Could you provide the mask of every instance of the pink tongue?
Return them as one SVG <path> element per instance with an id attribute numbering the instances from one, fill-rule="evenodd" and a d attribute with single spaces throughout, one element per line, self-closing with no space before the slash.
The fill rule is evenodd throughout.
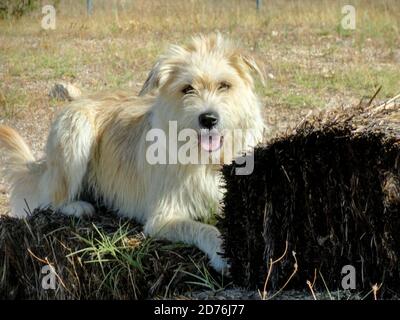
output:
<path id="1" fill-rule="evenodd" d="M 210 133 L 206 132 L 208 133 L 202 133 L 200 137 L 200 144 L 202 148 L 206 151 L 211 152 L 218 150 L 221 146 L 221 136 L 217 133 Z"/>

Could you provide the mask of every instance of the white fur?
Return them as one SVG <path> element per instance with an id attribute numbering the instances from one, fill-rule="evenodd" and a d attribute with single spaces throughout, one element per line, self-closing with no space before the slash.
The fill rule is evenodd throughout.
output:
<path id="1" fill-rule="evenodd" d="M 36 162 L 29 155 L 10 159 L 12 212 L 16 216 L 24 216 L 25 199 L 31 210 L 37 207 L 51 207 L 66 214 L 78 216 L 95 213 L 93 206 L 80 200 L 81 191 L 88 189 L 109 207 L 116 210 L 121 215 L 133 218 L 145 225 L 144 230 L 149 235 L 174 241 L 180 241 L 197 246 L 209 256 L 211 265 L 218 271 L 226 270 L 226 262 L 218 253 L 222 252 L 220 233 L 214 226 L 203 223 L 212 213 L 218 212 L 223 191 L 220 173 L 215 165 L 149 164 L 145 157 L 147 145 L 145 139 L 146 133 L 154 127 L 168 131 L 168 121 L 177 121 L 179 129 L 189 128 L 199 131 L 198 116 L 209 109 L 218 112 L 221 119 L 217 129 L 221 131 L 235 129 L 255 129 L 252 146 L 261 140 L 264 126 L 261 115 L 260 103 L 253 91 L 253 80 L 249 72 L 259 70 L 254 61 L 243 55 L 235 46 L 218 35 L 207 37 L 197 37 L 186 47 L 174 46 L 155 64 L 138 98 L 124 92 L 85 98 L 75 101 L 58 115 L 50 131 L 46 149 L 47 158 Z M 22 141 L 12 129 L 0 126 L 0 139 L 10 154 L 28 153 L 23 147 L 18 148 Z M 181 88 L 186 84 L 196 86 L 197 94 L 182 97 Z M 233 87 L 226 91 L 218 90 L 220 81 L 228 81 Z M 157 92 L 155 97 L 142 97 L 151 91 Z M 236 147 L 238 141 L 232 141 Z"/>

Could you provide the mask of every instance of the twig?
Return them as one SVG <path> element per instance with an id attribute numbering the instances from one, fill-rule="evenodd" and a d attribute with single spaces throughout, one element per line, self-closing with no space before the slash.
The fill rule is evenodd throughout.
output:
<path id="1" fill-rule="evenodd" d="M 317 270 L 315 267 L 314 272 L 314 277 L 313 281 L 312 286 L 314 286 L 316 281 L 317 276 L 316 272 Z"/>
<path id="2" fill-rule="evenodd" d="M 397 95 L 385 102 L 380 105 L 371 109 L 371 116 L 378 113 L 379 112 L 389 107 L 394 107 L 395 105 L 395 101 L 398 99 L 400 99 L 400 94 L 397 94 Z"/>
<path id="3" fill-rule="evenodd" d="M 181 268 L 181 266 L 183 265 L 179 264 L 177 269 L 175 271 L 171 279 L 167 285 L 165 290 L 164 299 L 167 299 L 167 295 L 170 287 L 172 283 L 175 279 L 178 273 L 180 272 Z"/>
<path id="4" fill-rule="evenodd" d="M 378 108 L 384 108 L 384 107 L 393 103 L 398 99 L 400 99 L 400 93 L 398 94 L 392 98 L 378 106 Z"/>
<path id="5" fill-rule="evenodd" d="M 371 289 L 368 293 L 361 298 L 361 300 L 365 300 L 373 291 L 373 289 Z"/>
<path id="6" fill-rule="evenodd" d="M 380 289 L 382 285 L 382 282 L 378 287 L 377 283 L 372 286 L 372 291 L 374 296 L 374 300 L 377 300 L 377 293 Z"/>
<path id="7" fill-rule="evenodd" d="M 371 290 L 364 296 L 360 299 L 363 300 L 365 300 L 372 292 L 374 296 L 374 300 L 377 300 L 377 293 L 380 289 L 383 283 L 382 283 L 378 286 L 377 284 L 373 285 Z"/>
<path id="8" fill-rule="evenodd" d="M 29 254 L 40 262 L 41 262 L 47 265 L 51 268 L 51 270 L 57 278 L 62 286 L 65 287 L 63 288 L 69 292 L 70 292 L 68 288 L 66 286 L 61 278 L 55 270 L 55 269 L 53 265 L 48 259 L 47 257 L 44 259 L 40 258 L 33 253 L 29 247 L 27 250 Z"/>
<path id="9" fill-rule="evenodd" d="M 286 256 L 288 248 L 288 241 L 286 241 L 285 244 L 285 249 L 283 254 L 277 259 L 273 261 L 271 257 L 270 262 L 270 263 L 266 279 L 264 284 L 262 296 L 260 292 L 259 293 L 263 301 L 264 299 L 265 301 L 267 294 L 266 288 L 271 274 L 273 265 L 281 260 Z"/>
<path id="10" fill-rule="evenodd" d="M 288 279 L 282 287 L 270 297 L 266 300 L 269 300 L 273 298 L 282 292 L 287 285 L 296 273 L 297 273 L 298 269 L 298 265 L 297 261 L 296 254 L 293 250 L 292 253 L 292 254 L 295 260 L 294 269 L 292 273 Z"/>
<path id="11" fill-rule="evenodd" d="M 282 169 L 287 179 L 290 184 L 292 183 L 288 174 L 283 165 L 281 165 L 281 169 Z"/>
<path id="12" fill-rule="evenodd" d="M 373 101 L 381 90 L 382 89 L 382 85 L 380 86 L 379 87 L 373 96 L 372 96 L 367 105 L 367 108 L 370 107 Z"/>
<path id="13" fill-rule="evenodd" d="M 322 274 L 320 270 L 319 272 L 319 276 L 320 275 L 326 290 L 327 290 L 327 292 L 330 298 L 330 300 L 334 300 L 328 287 Z"/>
<path id="14" fill-rule="evenodd" d="M 306 283 L 308 286 L 313 296 L 314 300 L 317 300 L 316 296 L 314 292 L 313 287 L 314 287 L 317 275 L 316 274 L 316 269 L 314 269 L 314 278 L 312 283 L 308 280 L 307 279 Z"/>
<path id="15" fill-rule="evenodd" d="M 33 253 L 29 247 L 27 250 L 29 254 L 37 260 L 41 262 L 50 266 L 52 266 L 50 262 L 49 262 L 47 258 L 45 259 L 40 258 Z"/>
<path id="16" fill-rule="evenodd" d="M 308 286 L 311 292 L 314 299 L 314 300 L 318 300 L 317 299 L 314 292 L 313 287 L 313 286 L 309 280 L 307 280 L 306 283 Z"/>
<path id="17" fill-rule="evenodd" d="M 24 203 L 25 201 L 26 208 L 24 208 L 24 210 L 28 217 L 32 215 L 32 213 L 28 203 L 25 197 L 24 199 Z"/>

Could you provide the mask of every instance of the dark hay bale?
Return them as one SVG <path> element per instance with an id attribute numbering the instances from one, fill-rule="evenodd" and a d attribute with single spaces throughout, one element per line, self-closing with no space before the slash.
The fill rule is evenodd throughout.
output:
<path id="1" fill-rule="evenodd" d="M 398 104 L 391 102 L 387 106 L 342 108 L 305 119 L 292 131 L 255 150 L 255 168 L 253 174 L 246 176 L 235 175 L 236 164 L 224 167 L 223 171 L 226 182 L 227 192 L 224 199 L 225 217 L 218 222 L 225 239 L 226 254 L 232 265 L 231 274 L 236 284 L 253 289 L 263 289 L 271 262 L 283 255 L 287 243 L 287 251 L 283 259 L 273 265 L 266 290 L 272 292 L 281 288 L 293 272 L 295 260 L 292 251 L 296 253 L 298 270 L 288 284 L 286 289 L 307 290 L 306 281 L 316 279 L 314 290 L 326 291 L 324 279 L 328 288 L 333 291 L 342 288 L 342 266 L 353 265 L 356 271 L 356 290 L 368 292 L 373 284 L 383 284 L 378 293 L 387 298 L 400 291 L 400 271 L 399 264 L 400 242 L 400 113 Z"/>
<path id="2" fill-rule="evenodd" d="M 4 216 L 0 218 L 0 299 L 139 299 L 165 297 L 170 297 L 196 288 L 191 282 L 198 281 L 192 275 L 203 276 L 206 271 L 207 259 L 200 251 L 192 247 L 144 238 L 141 227 L 131 220 L 120 218 L 103 210 L 91 218 L 79 219 L 68 217 L 46 211 L 35 211 L 29 218 L 21 220 Z M 43 275 L 42 267 L 49 264 L 54 267 L 57 277 L 55 290 L 44 290 L 42 286 Z M 213 276 L 218 280 L 217 276 L 210 270 Z"/>

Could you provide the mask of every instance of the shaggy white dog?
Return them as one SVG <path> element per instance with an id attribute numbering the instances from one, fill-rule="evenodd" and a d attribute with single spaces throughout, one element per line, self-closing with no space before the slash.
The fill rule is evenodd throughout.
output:
<path id="1" fill-rule="evenodd" d="M 186 46 L 172 46 L 155 64 L 138 96 L 121 92 L 91 96 L 74 101 L 58 115 L 50 130 L 44 159 L 35 160 L 30 150 L 18 133 L 7 126 L 0 126 L 0 145 L 4 148 L 7 160 L 5 172 L 10 183 L 12 214 L 21 217 L 26 214 L 26 208 L 51 207 L 64 214 L 78 216 L 95 213 L 93 205 L 82 200 L 81 195 L 86 190 L 119 214 L 135 219 L 144 224 L 145 233 L 156 237 L 195 245 L 209 256 L 211 265 L 220 272 L 226 268 L 226 262 L 218 252 L 222 252 L 220 234 L 214 226 L 202 222 L 218 211 L 222 193 L 218 160 L 228 163 L 234 156 L 261 141 L 264 125 L 261 114 L 260 103 L 253 90 L 252 72 L 261 73 L 254 60 L 243 54 L 234 44 L 217 34 L 206 37 L 202 36 L 196 37 Z M 164 141 L 156 132 L 166 132 L 167 140 L 171 140 L 171 124 L 179 134 L 187 128 L 195 132 L 195 139 L 178 139 L 175 145 Z M 186 145 L 203 160 L 183 163 L 176 157 L 180 147 Z M 247 135 L 245 145 L 242 137 L 237 138 L 232 131 L 251 129 L 251 135 Z M 158 161 L 163 153 L 167 162 Z M 155 142 L 159 148 L 154 152 Z"/>

